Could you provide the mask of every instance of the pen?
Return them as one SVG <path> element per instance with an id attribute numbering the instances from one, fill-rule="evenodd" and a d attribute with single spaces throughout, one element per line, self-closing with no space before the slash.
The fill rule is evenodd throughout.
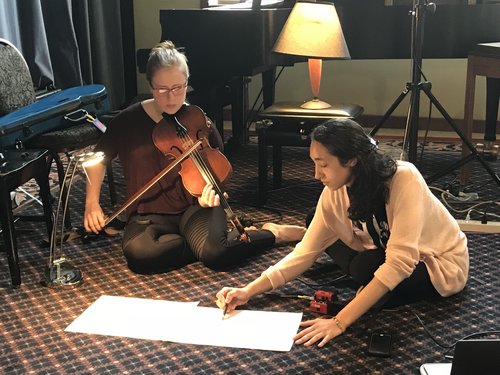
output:
<path id="1" fill-rule="evenodd" d="M 222 316 L 222 320 L 224 320 L 225 319 L 228 307 L 227 303 L 226 305 L 225 303 Z"/>

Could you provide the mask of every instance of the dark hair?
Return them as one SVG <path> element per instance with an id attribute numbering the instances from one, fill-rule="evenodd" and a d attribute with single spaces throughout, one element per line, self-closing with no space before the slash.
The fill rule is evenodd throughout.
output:
<path id="1" fill-rule="evenodd" d="M 164 41 L 157 44 L 150 52 L 146 66 L 146 78 L 151 86 L 154 74 L 160 69 L 165 68 L 178 68 L 186 75 L 186 81 L 189 77 L 189 69 L 187 63 L 187 58 L 183 52 L 179 51 L 171 41 Z"/>
<path id="2" fill-rule="evenodd" d="M 349 195 L 351 204 L 348 210 L 349 217 L 353 220 L 365 220 L 375 212 L 376 206 L 382 202 L 387 202 L 389 193 L 387 183 L 395 173 L 397 167 L 396 162 L 393 158 L 379 151 L 374 140 L 366 134 L 362 127 L 354 121 L 349 119 L 331 119 L 317 126 L 311 134 L 311 139 L 320 143 L 327 149 L 329 153 L 338 158 L 341 165 L 345 166 L 351 160 L 356 159 L 357 163 L 352 169 L 353 183 L 349 190 Z"/>

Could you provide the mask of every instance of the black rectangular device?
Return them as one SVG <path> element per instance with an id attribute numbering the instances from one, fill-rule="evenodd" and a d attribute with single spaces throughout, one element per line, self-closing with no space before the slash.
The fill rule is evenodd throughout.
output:
<path id="1" fill-rule="evenodd" d="M 373 356 L 384 357 L 388 357 L 391 355 L 392 343 L 392 334 L 384 332 L 375 332 L 371 334 L 368 349 L 368 354 Z"/>
<path id="2" fill-rule="evenodd" d="M 475 339 L 477 340 L 461 340 L 456 343 L 450 375 L 466 375 L 470 374 L 481 375 L 489 375 L 500 374 L 500 340 Z"/>

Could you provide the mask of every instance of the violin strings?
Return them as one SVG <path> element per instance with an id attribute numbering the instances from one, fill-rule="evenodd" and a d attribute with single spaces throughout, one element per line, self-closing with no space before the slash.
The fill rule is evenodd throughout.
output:
<path id="1" fill-rule="evenodd" d="M 190 156 L 192 156 L 192 159 L 200 173 L 204 176 L 205 180 L 211 183 L 214 187 L 218 188 L 217 184 L 215 180 L 209 171 L 207 166 L 203 159 L 199 154 L 197 150 L 193 150 Z M 192 139 L 189 135 L 186 127 L 180 122 L 176 116 L 173 116 L 174 121 L 177 123 L 177 126 L 180 131 L 178 131 L 178 137 L 186 144 L 192 145 L 194 143 Z M 221 195 L 220 188 L 218 194 Z"/>
<path id="2" fill-rule="evenodd" d="M 234 215 L 223 193 L 205 161 L 199 152 L 196 150 L 192 152 L 193 161 L 197 166 L 200 172 L 204 173 L 204 177 L 210 182 L 216 191 L 220 198 L 221 202 L 223 205 L 225 210 L 233 216 Z M 187 133 L 181 136 L 182 140 L 187 143 L 192 144 L 192 139 Z"/>
<path id="3" fill-rule="evenodd" d="M 200 173 L 204 174 L 205 180 L 208 180 L 212 185 L 216 191 L 220 198 L 225 210 L 232 216 L 234 216 L 232 210 L 227 202 L 224 195 L 217 182 L 213 176 L 210 170 L 205 161 L 198 151 L 194 150 L 191 155 L 194 162 L 200 172 Z M 176 116 L 173 116 L 173 118 L 177 124 L 178 128 L 182 130 L 178 134 L 179 138 L 186 144 L 193 145 L 194 143 L 188 132 L 186 127 L 182 125 Z"/>
<path id="4" fill-rule="evenodd" d="M 196 149 L 191 154 L 193 161 L 200 172 L 200 173 L 204 174 L 204 178 L 210 182 L 219 196 L 221 204 L 225 211 L 228 218 L 241 235 L 246 237 L 246 241 L 248 241 L 248 237 L 246 234 L 244 229 L 236 216 L 229 205 L 224 195 L 215 178 L 209 168 L 209 167 L 201 155 Z M 189 135 L 186 128 L 180 123 L 176 116 L 174 116 L 174 119 L 182 131 L 178 133 L 178 137 L 184 142 L 188 144 L 193 145 L 194 143 L 192 139 Z"/>

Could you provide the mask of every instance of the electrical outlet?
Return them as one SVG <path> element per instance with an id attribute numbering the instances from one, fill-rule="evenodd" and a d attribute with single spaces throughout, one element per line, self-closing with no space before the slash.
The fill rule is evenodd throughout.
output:
<path id="1" fill-rule="evenodd" d="M 500 222 L 489 221 L 485 224 L 481 223 L 481 221 L 475 220 L 456 220 L 463 232 L 489 233 L 500 233 Z"/>

